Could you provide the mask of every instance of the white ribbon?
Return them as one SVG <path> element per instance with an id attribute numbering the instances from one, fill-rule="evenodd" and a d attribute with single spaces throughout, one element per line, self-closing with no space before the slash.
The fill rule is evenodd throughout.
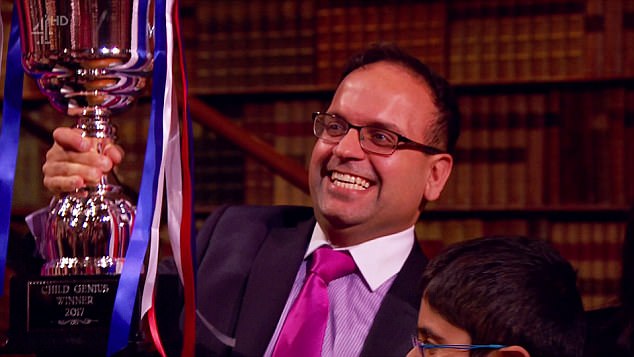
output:
<path id="1" fill-rule="evenodd" d="M 160 238 L 159 234 L 160 228 L 164 186 L 166 184 L 167 195 L 168 231 L 174 257 L 182 281 L 182 272 L 180 256 L 180 246 L 179 241 L 182 212 L 182 173 L 180 159 L 180 138 L 177 102 L 173 90 L 173 57 L 174 51 L 172 11 L 174 7 L 174 0 L 166 0 L 166 26 L 167 42 L 166 65 L 167 69 L 165 87 L 165 92 L 163 98 L 164 109 L 162 114 L 163 122 L 163 150 L 156 195 L 157 206 L 155 210 L 152 223 L 147 272 L 142 295 L 141 308 L 141 317 L 152 307 L 152 297 L 156 279 Z"/>

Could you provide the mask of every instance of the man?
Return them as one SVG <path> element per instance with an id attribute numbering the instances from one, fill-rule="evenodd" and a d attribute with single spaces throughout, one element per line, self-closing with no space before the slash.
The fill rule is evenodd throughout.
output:
<path id="1" fill-rule="evenodd" d="M 576 285 L 576 274 L 571 265 L 544 241 L 522 237 L 501 237 L 480 238 L 456 244 L 430 261 L 423 275 L 424 291 L 418 321 L 418 334 L 414 348 L 407 356 L 463 356 L 470 350 L 472 356 L 528 357 L 580 357 L 583 353 L 585 334 L 584 312 L 581 298 Z"/>
<path id="2" fill-rule="evenodd" d="M 422 63 L 392 46 L 379 44 L 351 60 L 326 112 L 313 114 L 316 141 L 309 167 L 310 192 L 314 203 L 313 209 L 296 207 L 225 207 L 214 210 L 197 237 L 197 291 L 198 311 L 197 342 L 199 355 L 228 355 L 247 356 L 276 355 L 276 345 L 305 279 L 315 251 L 323 245 L 347 251 L 354 261 L 357 270 L 328 284 L 329 315 L 320 348 L 322 356 L 404 356 L 409 349 L 411 332 L 415 329 L 421 290 L 414 284 L 427 261 L 414 238 L 414 226 L 427 202 L 438 198 L 451 172 L 453 161 L 452 156 L 459 130 L 459 116 L 456 101 L 446 81 L 433 73 Z M 46 186 L 55 191 L 74 189 L 88 180 L 93 180 L 121 160 L 121 151 L 109 149 L 103 157 L 90 153 L 74 130 L 58 129 L 55 133 L 56 144 L 48 153 L 44 169 Z M 164 298 L 174 290 L 159 287 L 157 295 Z M 173 331 L 163 330 L 163 336 L 174 335 Z M 176 326 L 165 321 L 161 326 Z"/>

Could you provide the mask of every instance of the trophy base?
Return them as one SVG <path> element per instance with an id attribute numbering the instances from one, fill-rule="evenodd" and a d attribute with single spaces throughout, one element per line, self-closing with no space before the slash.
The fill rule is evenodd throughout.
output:
<path id="1" fill-rule="evenodd" d="M 101 275 L 99 276 L 60 276 L 25 278 L 15 277 L 11 280 L 10 303 L 10 326 L 7 345 L 4 352 L 35 354 L 39 356 L 106 356 L 110 322 L 119 279 L 119 276 Z M 143 339 L 140 331 L 138 302 L 140 299 L 137 295 L 130 335 L 130 349 L 134 351 Z"/>

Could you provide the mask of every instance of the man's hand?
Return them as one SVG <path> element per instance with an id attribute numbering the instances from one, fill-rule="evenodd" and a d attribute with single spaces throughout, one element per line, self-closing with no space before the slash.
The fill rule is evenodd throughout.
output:
<path id="1" fill-rule="evenodd" d="M 97 140 L 93 138 L 82 137 L 81 130 L 70 128 L 58 128 L 53 132 L 54 144 L 47 153 L 45 162 L 42 168 L 44 176 L 43 182 L 46 188 L 56 194 L 62 192 L 69 192 L 86 185 L 98 183 L 102 175 L 108 172 L 123 159 L 124 152 L 120 147 L 105 140 L 102 154 L 97 153 Z"/>

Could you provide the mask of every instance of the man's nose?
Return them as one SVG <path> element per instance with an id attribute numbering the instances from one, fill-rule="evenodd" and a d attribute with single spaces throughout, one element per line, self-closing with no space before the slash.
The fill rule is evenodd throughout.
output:
<path id="1" fill-rule="evenodd" d="M 351 128 L 336 146 L 334 147 L 333 152 L 337 156 L 346 158 L 361 159 L 365 156 L 365 153 L 361 146 L 361 139 L 359 130 Z"/>

